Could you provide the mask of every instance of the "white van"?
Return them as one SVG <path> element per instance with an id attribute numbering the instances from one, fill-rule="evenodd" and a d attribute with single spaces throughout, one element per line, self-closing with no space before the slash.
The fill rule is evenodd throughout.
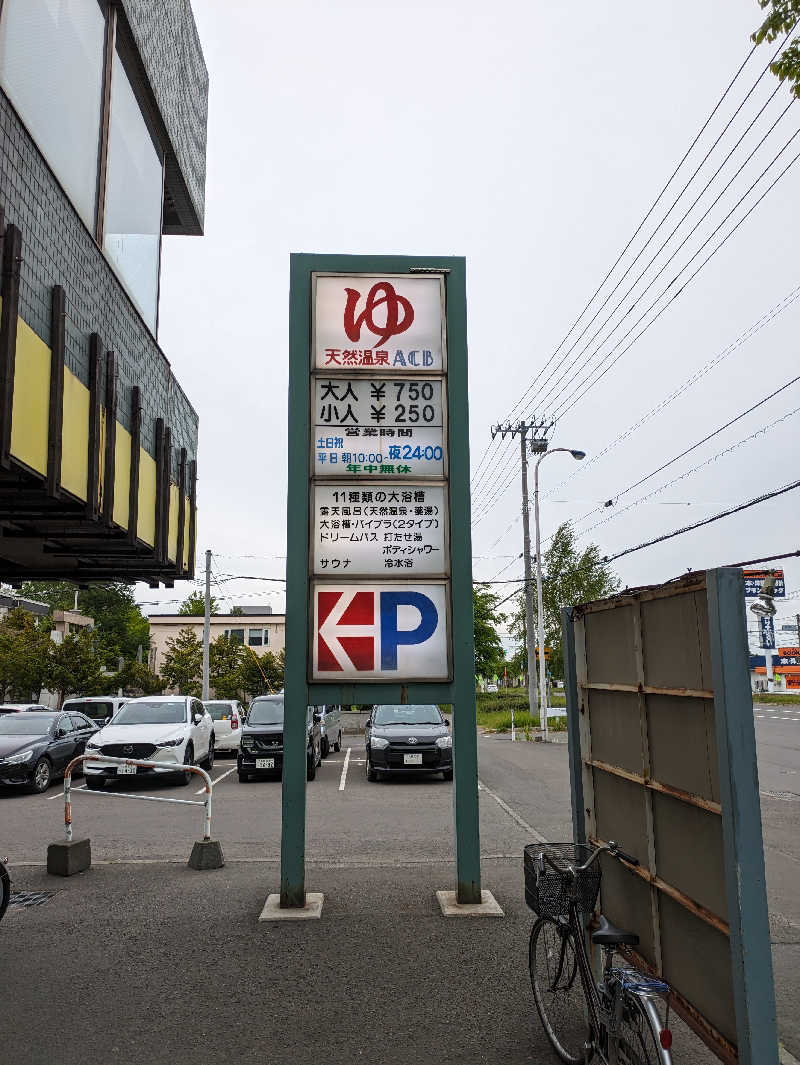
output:
<path id="1" fill-rule="evenodd" d="M 62 707 L 62 711 L 68 711 L 72 710 L 83 714 L 88 717 L 102 727 L 128 700 L 124 697 L 112 696 L 98 696 L 96 697 L 72 697 L 65 700 Z"/>

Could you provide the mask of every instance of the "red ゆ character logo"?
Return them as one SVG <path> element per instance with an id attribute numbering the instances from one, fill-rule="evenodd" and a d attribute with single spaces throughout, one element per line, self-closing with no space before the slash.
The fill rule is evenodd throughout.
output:
<path id="1" fill-rule="evenodd" d="M 378 337 L 375 346 L 380 347 L 390 338 L 408 330 L 414 321 L 414 312 L 412 304 L 406 297 L 398 295 L 394 287 L 389 281 L 375 283 L 367 294 L 364 309 L 356 316 L 357 305 L 361 299 L 361 292 L 352 288 L 346 288 L 347 300 L 344 312 L 344 329 L 349 341 L 356 342 L 360 341 L 362 328 L 365 324 L 367 329 Z M 385 306 L 385 319 L 381 325 L 375 321 L 375 310 Z"/>

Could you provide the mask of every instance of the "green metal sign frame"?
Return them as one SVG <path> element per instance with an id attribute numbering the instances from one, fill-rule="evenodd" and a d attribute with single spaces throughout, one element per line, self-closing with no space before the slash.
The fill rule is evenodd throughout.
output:
<path id="1" fill-rule="evenodd" d="M 289 359 L 286 658 L 280 907 L 302 907 L 305 903 L 306 736 L 306 707 L 319 704 L 448 703 L 453 705 L 454 807 L 457 902 L 465 904 L 481 903 L 481 890 L 474 677 L 474 647 L 470 515 L 466 303 L 466 263 L 463 257 L 415 256 L 291 255 Z M 309 503 L 312 276 L 316 272 L 394 274 L 442 273 L 445 278 L 447 349 L 447 421 L 449 441 L 449 494 L 452 680 L 444 683 L 309 683 L 307 674 L 309 627 Z"/>

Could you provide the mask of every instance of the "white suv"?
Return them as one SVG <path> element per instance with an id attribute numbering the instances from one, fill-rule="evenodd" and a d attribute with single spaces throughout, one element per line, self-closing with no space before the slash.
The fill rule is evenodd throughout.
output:
<path id="1" fill-rule="evenodd" d="M 192 774 L 181 769 L 184 765 L 201 764 L 210 771 L 214 761 L 214 722 L 200 700 L 188 695 L 146 697 L 128 700 L 107 725 L 98 731 L 86 745 L 86 753 L 171 763 L 175 762 L 175 770 L 122 766 L 111 763 L 87 761 L 84 765 L 87 787 L 100 790 L 107 781 L 125 775 L 149 776 L 179 773 L 179 783 L 188 784 Z"/>

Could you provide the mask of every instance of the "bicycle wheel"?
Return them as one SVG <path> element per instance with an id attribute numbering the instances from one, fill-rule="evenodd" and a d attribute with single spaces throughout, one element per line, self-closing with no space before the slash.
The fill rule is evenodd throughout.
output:
<path id="1" fill-rule="evenodd" d="M 551 918 L 540 918 L 532 929 L 529 947 L 529 967 L 532 989 L 538 1012 L 545 1031 L 560 1059 L 567 1065 L 584 1065 L 586 1058 L 586 1045 L 591 1036 L 586 1018 L 586 1002 L 579 971 L 574 933 L 567 923 Z"/>
<path id="2" fill-rule="evenodd" d="M 648 1014 L 641 1000 L 635 995 L 625 991 L 623 999 L 621 1019 L 616 1033 L 618 1041 L 618 1065 L 660 1065 L 662 1057 L 658 1036 L 653 1030 Z"/>
<path id="3" fill-rule="evenodd" d="M 0 920 L 6 912 L 10 899 L 11 889 L 10 878 L 4 866 L 0 868 Z"/>

